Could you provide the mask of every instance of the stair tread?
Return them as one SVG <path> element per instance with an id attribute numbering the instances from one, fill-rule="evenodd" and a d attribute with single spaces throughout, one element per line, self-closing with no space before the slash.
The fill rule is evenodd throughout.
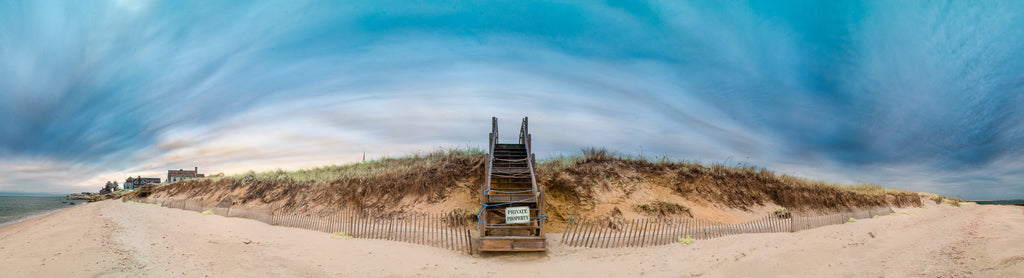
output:
<path id="1" fill-rule="evenodd" d="M 546 237 L 542 236 L 482 236 L 481 239 L 533 239 L 546 239 Z"/>
<path id="2" fill-rule="evenodd" d="M 519 226 L 507 225 L 505 226 L 486 226 L 486 229 L 539 229 L 542 227 L 538 226 Z"/>

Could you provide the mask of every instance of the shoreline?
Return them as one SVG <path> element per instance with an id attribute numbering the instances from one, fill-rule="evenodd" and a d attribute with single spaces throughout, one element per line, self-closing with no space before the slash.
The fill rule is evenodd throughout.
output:
<path id="1" fill-rule="evenodd" d="M 65 207 L 54 209 L 36 212 L 20 216 L 17 216 L 6 221 L 0 222 L 0 231 L 2 231 L 6 226 L 17 224 L 26 221 L 36 219 L 47 216 L 54 213 L 83 206 L 88 203 L 87 201 L 84 203 L 76 204 Z"/>

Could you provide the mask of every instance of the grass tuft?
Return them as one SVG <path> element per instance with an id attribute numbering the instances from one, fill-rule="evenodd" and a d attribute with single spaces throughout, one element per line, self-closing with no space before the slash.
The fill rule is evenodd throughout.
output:
<path id="1" fill-rule="evenodd" d="M 344 232 L 336 232 L 334 233 L 333 233 L 329 236 L 333 239 L 346 239 L 351 238 L 353 237 L 348 235 Z"/>

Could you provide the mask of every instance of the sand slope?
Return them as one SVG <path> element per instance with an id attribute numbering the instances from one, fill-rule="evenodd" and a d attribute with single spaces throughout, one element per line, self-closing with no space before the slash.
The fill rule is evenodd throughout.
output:
<path id="1" fill-rule="evenodd" d="M 474 257 L 454 251 L 398 242 L 357 239 L 336 239 L 325 233 L 272 226 L 249 220 L 200 214 L 195 212 L 111 201 L 102 201 L 0 229 L 0 276 L 25 277 L 118 277 L 127 276 L 170 277 L 476 277 L 484 275 L 500 277 L 570 277 L 574 276 L 609 277 L 645 276 L 656 277 L 914 277 L 956 276 L 1013 277 L 1024 273 L 1024 211 L 1021 207 L 986 206 L 944 207 L 933 206 L 922 209 L 906 209 L 907 213 L 794 233 L 743 235 L 696 242 L 690 245 L 674 245 L 648 248 L 598 249 L 558 247 L 556 234 L 549 234 L 553 246 L 547 254 L 488 254 Z"/>

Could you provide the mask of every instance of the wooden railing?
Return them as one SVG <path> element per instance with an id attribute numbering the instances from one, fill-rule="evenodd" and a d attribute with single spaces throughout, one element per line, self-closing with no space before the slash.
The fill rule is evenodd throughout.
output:
<path id="1" fill-rule="evenodd" d="M 527 162 L 529 170 L 533 192 L 537 202 L 537 207 L 540 213 L 544 213 L 546 210 L 546 203 L 545 196 L 542 191 L 543 187 L 538 184 L 536 178 L 534 153 L 532 151 L 532 136 L 528 132 L 528 117 L 524 117 L 521 125 L 520 136 L 520 143 L 524 145 L 527 153 Z M 544 218 L 547 216 L 537 216 L 541 218 L 539 225 L 540 227 L 539 235 L 543 237 L 547 231 L 544 227 Z"/>
<path id="2" fill-rule="evenodd" d="M 491 181 L 491 172 L 493 167 L 494 157 L 495 144 L 497 144 L 498 139 L 498 135 L 497 118 L 492 116 L 492 130 L 489 136 L 489 150 L 487 156 L 487 162 L 485 182 L 482 186 L 481 192 L 486 192 L 486 190 L 490 189 Z M 481 203 L 486 203 L 486 196 L 481 195 Z"/>
<path id="3" fill-rule="evenodd" d="M 531 178 L 532 188 L 536 197 L 540 199 L 541 192 L 536 180 L 535 170 L 534 163 L 535 162 L 534 155 L 531 148 L 531 136 L 528 132 L 528 117 L 524 117 L 521 125 L 520 136 L 520 144 L 523 144 L 525 146 L 527 155 L 527 162 Z M 538 199 L 538 202 L 543 201 Z"/>

